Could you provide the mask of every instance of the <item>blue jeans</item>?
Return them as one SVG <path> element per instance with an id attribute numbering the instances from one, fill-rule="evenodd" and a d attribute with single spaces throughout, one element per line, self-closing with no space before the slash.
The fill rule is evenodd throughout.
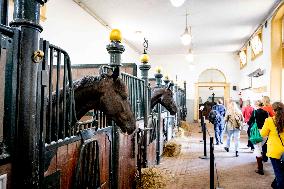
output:
<path id="1" fill-rule="evenodd" d="M 223 133 L 224 129 L 224 123 L 223 121 L 221 122 L 215 123 L 214 126 L 214 130 L 216 143 L 223 143 L 223 135 L 224 131 Z"/>
<path id="2" fill-rule="evenodd" d="M 236 151 L 240 150 L 239 149 L 239 145 L 240 141 L 239 142 L 240 134 L 240 130 L 236 129 L 232 130 L 227 130 L 227 138 L 226 147 L 229 148 L 230 148 L 230 144 L 232 136 L 234 136 L 235 150 Z"/>
<path id="3" fill-rule="evenodd" d="M 280 161 L 279 159 L 271 158 L 270 157 L 271 163 L 272 164 L 276 179 L 278 188 L 281 189 L 283 189 L 284 187 L 284 171 L 283 166 Z"/>

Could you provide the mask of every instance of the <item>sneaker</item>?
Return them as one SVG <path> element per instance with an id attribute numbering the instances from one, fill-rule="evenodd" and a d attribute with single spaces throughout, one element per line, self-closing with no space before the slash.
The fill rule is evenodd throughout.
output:
<path id="1" fill-rule="evenodd" d="M 223 144 L 223 142 L 220 142 L 220 144 Z"/>
<path id="2" fill-rule="evenodd" d="M 218 141 L 216 144 L 215 142 L 215 145 L 219 145 Z"/>
<path id="3" fill-rule="evenodd" d="M 225 151 L 229 152 L 229 148 L 228 147 L 224 147 Z"/>

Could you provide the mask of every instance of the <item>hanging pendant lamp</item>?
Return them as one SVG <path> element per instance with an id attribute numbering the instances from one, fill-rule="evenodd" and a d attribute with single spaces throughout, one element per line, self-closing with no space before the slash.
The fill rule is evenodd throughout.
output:
<path id="1" fill-rule="evenodd" d="M 182 4 L 186 1 L 184 0 L 170 0 L 172 5 L 175 7 L 180 7 L 182 5 L 184 5 Z"/>
<path id="2" fill-rule="evenodd" d="M 191 34 L 191 29 L 190 25 L 188 28 L 187 19 L 188 13 L 186 13 L 186 25 L 185 32 L 181 35 L 180 39 L 181 37 L 181 41 L 183 45 L 189 45 L 191 42 L 192 37 Z"/>

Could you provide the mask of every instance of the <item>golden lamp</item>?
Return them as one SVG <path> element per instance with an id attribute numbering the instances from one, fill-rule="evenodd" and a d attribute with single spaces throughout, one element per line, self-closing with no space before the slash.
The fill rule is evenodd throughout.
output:
<path id="1" fill-rule="evenodd" d="M 159 73 L 160 74 L 162 70 L 163 69 L 159 66 L 157 67 L 156 68 L 156 73 Z"/>
<path id="2" fill-rule="evenodd" d="M 165 80 L 169 80 L 169 77 L 166 73 L 165 78 Z"/>
<path id="3" fill-rule="evenodd" d="M 110 40 L 113 41 L 117 41 L 121 42 L 122 38 L 121 33 L 119 29 L 113 29 L 110 34 Z"/>
<path id="4" fill-rule="evenodd" d="M 141 63 L 145 64 L 149 62 L 149 55 L 144 53 L 144 54 L 141 55 L 140 59 Z"/>

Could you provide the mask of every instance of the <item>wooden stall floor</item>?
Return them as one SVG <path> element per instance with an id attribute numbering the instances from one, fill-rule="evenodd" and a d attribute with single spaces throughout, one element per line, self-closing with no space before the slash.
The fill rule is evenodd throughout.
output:
<path id="1" fill-rule="evenodd" d="M 230 152 L 226 152 L 223 145 L 215 146 L 215 157 L 218 179 L 217 178 L 215 169 L 215 188 L 232 189 L 267 189 L 271 188 L 270 185 L 274 178 L 273 170 L 270 161 L 264 163 L 264 175 L 260 175 L 254 172 L 256 168 L 256 161 L 254 153 L 247 148 L 247 136 L 244 130 L 241 134 L 241 141 L 239 157 L 234 157 L 234 149 L 230 148 Z M 182 154 L 178 157 L 174 158 L 170 157 L 163 157 L 161 164 L 157 166 L 172 175 L 174 179 L 168 184 L 166 189 L 210 189 L 209 170 L 209 159 L 200 159 L 199 157 L 203 155 L 203 145 L 200 141 L 202 138 L 202 133 L 198 133 L 201 130 L 198 124 L 192 124 L 192 129 L 189 137 L 179 137 L 175 139 L 182 144 Z M 207 123 L 210 135 L 214 135 L 212 124 L 208 124 Z M 209 137 L 207 133 L 207 141 L 209 141 Z M 209 144 L 208 146 L 208 157 L 209 155 Z M 234 146 L 231 142 L 231 147 L 235 147 Z M 226 134 L 223 138 L 226 139 Z"/>

